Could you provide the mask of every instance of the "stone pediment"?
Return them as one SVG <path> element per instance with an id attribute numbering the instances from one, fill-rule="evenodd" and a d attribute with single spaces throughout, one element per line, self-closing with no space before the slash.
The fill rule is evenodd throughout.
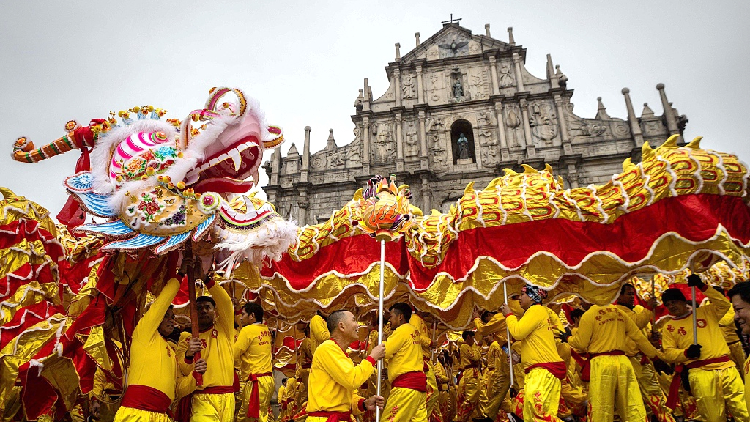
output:
<path id="1" fill-rule="evenodd" d="M 499 50 L 504 51 L 510 49 L 510 45 L 504 42 L 482 35 L 474 35 L 471 31 L 456 24 L 445 24 L 442 29 L 415 48 L 401 57 L 400 63 L 405 64 L 419 60 L 436 60 L 478 54 L 488 50 Z"/>

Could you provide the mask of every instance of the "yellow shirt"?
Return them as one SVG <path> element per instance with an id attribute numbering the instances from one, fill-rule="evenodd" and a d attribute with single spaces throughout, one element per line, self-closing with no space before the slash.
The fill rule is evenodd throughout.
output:
<path id="1" fill-rule="evenodd" d="M 311 318 L 310 326 L 311 350 L 313 355 L 319 345 L 330 338 L 330 333 L 328 330 L 326 321 L 319 315 L 316 315 Z"/>
<path id="2" fill-rule="evenodd" d="M 426 324 L 422 318 L 416 314 L 412 314 L 408 323 L 413 326 L 418 332 L 419 340 L 422 350 L 424 358 L 429 359 L 432 351 L 431 347 L 432 343 L 428 328 Z"/>
<path id="3" fill-rule="evenodd" d="M 424 364 L 420 334 L 410 323 L 404 323 L 397 328 L 391 335 L 385 344 L 385 358 L 387 367 L 388 378 L 392 382 L 399 376 L 407 372 L 422 371 Z"/>
<path id="4" fill-rule="evenodd" d="M 635 343 L 640 350 L 649 357 L 657 356 L 657 351 L 645 336 L 640 331 L 633 320 L 621 310 L 620 306 L 612 304 L 604 306 L 595 305 L 585 312 L 580 321 L 576 335 L 567 340 L 570 346 L 580 351 L 586 351 L 590 353 L 602 353 L 614 351 L 622 351 L 627 353 L 628 339 Z"/>
<path id="5" fill-rule="evenodd" d="M 704 293 L 712 302 L 701 306 L 696 311 L 698 330 L 698 343 L 702 346 L 699 360 L 729 356 L 730 352 L 718 321 L 728 312 L 731 305 L 727 299 L 720 293 L 709 287 Z M 661 329 L 662 341 L 665 360 L 674 363 L 693 362 L 683 355 L 685 351 L 693 342 L 692 312 L 683 317 L 668 319 Z M 708 370 L 723 369 L 736 365 L 730 360 L 726 362 L 709 364 L 701 368 Z"/>
<path id="6" fill-rule="evenodd" d="M 217 317 L 215 325 L 206 331 L 198 334 L 204 346 L 201 352 L 201 358 L 205 360 L 207 365 L 207 370 L 203 375 L 203 385 L 198 390 L 208 387 L 221 386 L 232 386 L 234 382 L 234 354 L 233 350 L 234 338 L 234 308 L 228 293 L 218 283 L 209 289 L 209 292 L 216 303 L 216 311 Z M 178 360 L 182 374 L 187 376 L 192 370 L 192 366 L 185 363 L 184 356 L 191 333 L 182 333 L 180 341 L 183 352 Z"/>
<path id="7" fill-rule="evenodd" d="M 359 388 L 374 372 L 374 367 L 368 360 L 364 360 L 356 367 L 351 360 L 333 340 L 326 340 L 316 350 L 314 356 L 308 382 L 308 397 L 307 412 L 324 411 L 361 413 L 357 406 L 360 396 L 356 394 Z"/>
<path id="8" fill-rule="evenodd" d="M 446 371 L 442 364 L 439 361 L 435 363 L 434 367 L 433 367 L 437 382 L 441 384 L 447 384 L 449 381 L 449 379 Z"/>
<path id="9" fill-rule="evenodd" d="M 300 353 L 299 354 L 298 363 L 301 369 L 309 369 L 312 362 L 313 355 L 312 348 L 312 341 L 308 336 L 301 341 L 299 349 Z"/>
<path id="10" fill-rule="evenodd" d="M 638 305 L 631 309 L 625 306 L 620 305 L 616 305 L 619 310 L 626 316 L 630 318 L 644 335 L 648 335 L 645 332 L 654 314 L 650 311 L 642 306 Z M 624 349 L 621 349 L 629 356 L 634 356 L 639 352 L 639 348 L 633 340 L 628 337 L 626 340 L 626 345 Z"/>
<path id="11" fill-rule="evenodd" d="M 272 372 L 272 354 L 271 335 L 267 326 L 260 323 L 256 323 L 246 326 L 241 330 L 233 349 L 235 361 L 240 367 L 239 379 L 242 381 L 246 380 L 250 374 L 262 374 Z"/>
<path id="12" fill-rule="evenodd" d="M 478 368 L 479 362 L 481 358 L 481 348 L 476 343 L 470 346 L 464 343 L 465 344 L 461 344 L 459 351 L 460 355 L 461 369 L 465 370 L 473 365 Z"/>
<path id="13" fill-rule="evenodd" d="M 750 410 L 750 357 L 745 360 L 743 367 L 743 371 L 745 387 L 744 392 L 745 400 Z"/>
<path id="14" fill-rule="evenodd" d="M 557 351 L 553 331 L 553 323 L 550 318 L 550 314 L 545 306 L 539 305 L 532 305 L 525 312 L 523 317 L 519 319 L 513 315 L 507 316 L 507 323 L 511 336 L 517 340 L 523 340 L 521 346 L 521 360 L 524 370 L 532 365 L 543 363 L 563 362 Z"/>
<path id="15" fill-rule="evenodd" d="M 170 399 L 174 400 L 176 392 L 176 372 L 177 366 L 176 355 L 171 344 L 159 334 L 158 328 L 178 291 L 179 287 L 179 281 L 173 278 L 169 280 L 152 305 L 139 321 L 133 333 L 131 347 L 128 385 L 141 385 L 154 388 L 166 394 Z"/>
<path id="16" fill-rule="evenodd" d="M 728 344 L 738 342 L 740 339 L 737 333 L 735 324 L 734 319 L 735 313 L 734 309 L 730 307 L 726 314 L 720 319 L 719 323 L 722 329 L 725 339 Z"/>
<path id="17" fill-rule="evenodd" d="M 500 369 L 504 368 L 508 366 L 508 361 L 507 356 L 502 349 L 502 346 L 497 341 L 493 341 L 490 346 L 487 355 L 487 363 L 489 369 Z"/>
<path id="18" fill-rule="evenodd" d="M 505 317 L 502 314 L 498 313 L 491 317 L 491 318 L 486 324 L 482 322 L 480 318 L 474 318 L 474 324 L 476 328 L 477 337 L 483 337 L 496 334 L 500 337 L 502 342 L 507 342 L 507 326 Z"/>
<path id="19" fill-rule="evenodd" d="M 282 403 L 285 399 L 285 393 L 286 387 L 283 385 L 281 385 L 277 393 L 277 401 L 278 403 Z"/>

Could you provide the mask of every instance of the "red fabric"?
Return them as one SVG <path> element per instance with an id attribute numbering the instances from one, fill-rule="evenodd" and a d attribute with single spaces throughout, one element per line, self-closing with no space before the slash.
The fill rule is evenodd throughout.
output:
<path id="1" fill-rule="evenodd" d="M 142 385 L 130 385 L 126 390 L 121 402 L 121 406 L 141 410 L 159 413 L 164 413 L 169 414 L 169 407 L 171 404 L 171 400 L 166 394 L 159 390 L 154 388 Z"/>
<path id="2" fill-rule="evenodd" d="M 374 368 L 377 364 L 377 363 L 374 358 L 370 357 L 372 356 L 368 356 L 367 355 L 366 360 L 371 363 Z"/>
<path id="3" fill-rule="evenodd" d="M 90 127 L 80 127 L 74 131 L 71 141 L 81 151 L 81 155 L 78 160 L 75 167 L 75 173 L 91 170 L 89 152 L 89 148 L 93 147 L 94 143 L 94 136 Z M 57 219 L 71 230 L 85 222 L 86 214 L 79 202 L 71 194 L 57 216 Z M 92 124 L 97 123 L 92 119 Z"/>
<path id="4" fill-rule="evenodd" d="M 679 389 L 681 381 L 681 375 L 684 370 L 699 368 L 710 364 L 727 362 L 731 360 L 729 356 L 723 356 L 721 357 L 702 360 L 698 360 L 686 365 L 677 365 L 670 385 L 667 401 L 667 406 L 674 411 L 679 399 Z"/>
<path id="5" fill-rule="evenodd" d="M 424 372 L 415 371 L 405 373 L 397 377 L 392 383 L 392 388 L 405 388 L 415 390 L 421 392 L 427 392 L 427 378 Z"/>
<path id="6" fill-rule="evenodd" d="M 347 422 L 351 420 L 351 412 L 337 412 L 319 411 L 311 412 L 307 413 L 307 416 L 321 417 L 325 417 L 327 422 Z"/>
<path id="7" fill-rule="evenodd" d="M 252 418 L 259 418 L 260 407 L 259 386 L 259 378 L 268 376 L 269 378 L 272 374 L 270 373 L 264 373 L 260 374 L 250 374 L 247 381 L 252 383 L 252 389 L 248 404 L 246 416 Z"/>
<path id="8" fill-rule="evenodd" d="M 230 386 L 220 386 L 208 387 L 201 390 L 197 390 L 193 393 L 198 394 L 221 394 L 234 393 L 234 385 Z"/>
<path id="9" fill-rule="evenodd" d="M 484 256 L 493 258 L 506 267 L 513 268 L 524 265 L 533 254 L 543 251 L 551 253 L 568 266 L 576 266 L 592 252 L 607 251 L 628 262 L 637 262 L 647 256 L 654 242 L 666 232 L 675 232 L 689 241 L 700 242 L 713 237 L 719 224 L 723 225 L 729 234 L 743 243 L 750 242 L 750 208 L 738 197 L 703 194 L 694 194 L 663 199 L 647 207 L 622 216 L 609 225 L 592 222 L 577 222 L 561 219 L 550 219 L 463 231 L 451 245 L 440 264 L 432 268 L 426 268 L 408 254 L 403 240 L 386 243 L 386 260 L 400 275 L 409 272 L 411 287 L 418 291 L 426 290 L 438 273 L 445 273 L 456 279 L 462 279 L 474 266 L 477 257 Z M 368 266 L 380 259 L 376 240 L 365 234 L 347 238 L 323 247 L 309 259 L 296 262 L 286 254 L 282 260 L 262 269 L 262 275 L 268 277 L 278 273 L 285 277 L 293 289 L 300 290 L 308 288 L 311 282 L 323 273 L 334 270 L 345 275 L 365 272 Z M 535 242 L 498 242 L 497 238 L 534 238 Z M 300 251 L 299 256 L 308 252 Z"/>
<path id="10" fill-rule="evenodd" d="M 528 374 L 532 369 L 539 368 L 543 368 L 549 372 L 558 379 L 562 380 L 566 377 L 567 371 L 566 366 L 564 362 L 556 362 L 552 363 L 540 363 L 532 365 L 525 369 L 524 373 Z"/>

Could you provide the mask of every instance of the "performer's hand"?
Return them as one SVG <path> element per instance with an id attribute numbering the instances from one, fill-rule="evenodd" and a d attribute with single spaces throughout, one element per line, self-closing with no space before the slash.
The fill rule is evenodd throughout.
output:
<path id="1" fill-rule="evenodd" d="M 511 387 L 508 393 L 510 398 L 514 398 L 516 397 L 518 393 L 515 388 Z"/>
<path id="2" fill-rule="evenodd" d="M 91 419 L 95 420 L 99 420 L 101 416 L 101 402 L 95 399 L 91 401 L 90 407 Z"/>
<path id="3" fill-rule="evenodd" d="M 207 370 L 207 364 L 205 360 L 203 359 L 199 359 L 195 362 L 194 371 L 200 374 L 204 374 Z"/>
<path id="4" fill-rule="evenodd" d="M 370 354 L 370 358 L 371 357 L 376 361 L 377 361 L 383 358 L 385 354 L 385 346 L 384 344 L 380 344 L 375 346 L 374 346 Z"/>
<path id="5" fill-rule="evenodd" d="M 189 359 L 193 358 L 195 354 L 201 351 L 202 347 L 202 342 L 200 338 L 194 337 L 190 337 L 188 345 L 188 349 L 184 355 Z"/>
<path id="6" fill-rule="evenodd" d="M 507 304 L 503 304 L 500 308 L 501 313 L 504 315 L 512 314 L 512 312 L 510 308 Z"/>
<path id="7" fill-rule="evenodd" d="M 695 274 L 692 274 L 687 277 L 688 285 L 688 286 L 697 288 L 702 289 L 705 285 L 699 275 Z"/>
<path id="8" fill-rule="evenodd" d="M 654 297 L 652 297 L 646 302 L 649 309 L 651 310 L 655 310 L 658 305 L 658 302 L 656 298 Z"/>
<path id="9" fill-rule="evenodd" d="M 699 344 L 691 344 L 685 351 L 685 356 L 689 359 L 697 359 L 700 357 L 701 351 L 702 346 Z"/>
<path id="10" fill-rule="evenodd" d="M 657 331 L 652 331 L 649 337 L 649 340 L 653 346 L 657 349 L 661 347 L 661 334 Z"/>
<path id="11" fill-rule="evenodd" d="M 385 404 L 385 399 L 380 396 L 374 395 L 369 398 L 365 400 L 365 406 L 367 410 L 374 411 L 376 406 L 381 410 L 382 410 Z"/>

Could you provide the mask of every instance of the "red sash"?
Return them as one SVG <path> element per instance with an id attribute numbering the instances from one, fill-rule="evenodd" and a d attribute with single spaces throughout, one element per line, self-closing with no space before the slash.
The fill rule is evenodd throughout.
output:
<path id="1" fill-rule="evenodd" d="M 172 401 L 166 394 L 159 390 L 145 385 L 131 385 L 126 390 L 120 406 L 141 410 L 165 414 L 169 414 L 169 407 Z"/>
<path id="2" fill-rule="evenodd" d="M 590 368 L 589 355 L 585 353 L 581 355 L 576 352 L 575 350 L 571 350 L 571 357 L 578 363 L 581 368 L 581 380 L 585 382 L 590 382 Z"/>
<path id="3" fill-rule="evenodd" d="M 259 388 L 259 378 L 268 376 L 269 378 L 272 374 L 270 373 L 264 373 L 260 374 L 250 374 L 248 377 L 248 382 L 252 382 L 252 389 L 248 404 L 248 408 L 246 416 L 250 418 L 259 418 L 260 405 Z"/>
<path id="4" fill-rule="evenodd" d="M 720 357 L 701 360 L 697 360 L 686 365 L 677 365 L 670 385 L 667 403 L 667 407 L 674 410 L 679 399 L 679 388 L 681 380 L 681 376 L 683 371 L 702 367 L 710 364 L 727 362 L 731 360 L 730 357 L 725 355 Z"/>
<path id="5" fill-rule="evenodd" d="M 327 418 L 325 422 L 349 422 L 351 419 L 351 412 L 340 412 L 320 411 L 311 412 L 307 413 L 307 416 L 322 417 Z"/>
<path id="6" fill-rule="evenodd" d="M 415 390 L 421 392 L 427 392 L 427 378 L 424 372 L 415 371 L 413 372 L 409 372 L 399 375 L 392 383 L 392 388 L 405 388 Z"/>
<path id="7" fill-rule="evenodd" d="M 549 372 L 558 379 L 562 380 L 566 377 L 567 371 L 566 366 L 564 362 L 556 362 L 552 363 L 539 363 L 532 365 L 525 369 L 524 373 L 528 374 L 532 370 L 536 368 L 543 368 Z"/>

